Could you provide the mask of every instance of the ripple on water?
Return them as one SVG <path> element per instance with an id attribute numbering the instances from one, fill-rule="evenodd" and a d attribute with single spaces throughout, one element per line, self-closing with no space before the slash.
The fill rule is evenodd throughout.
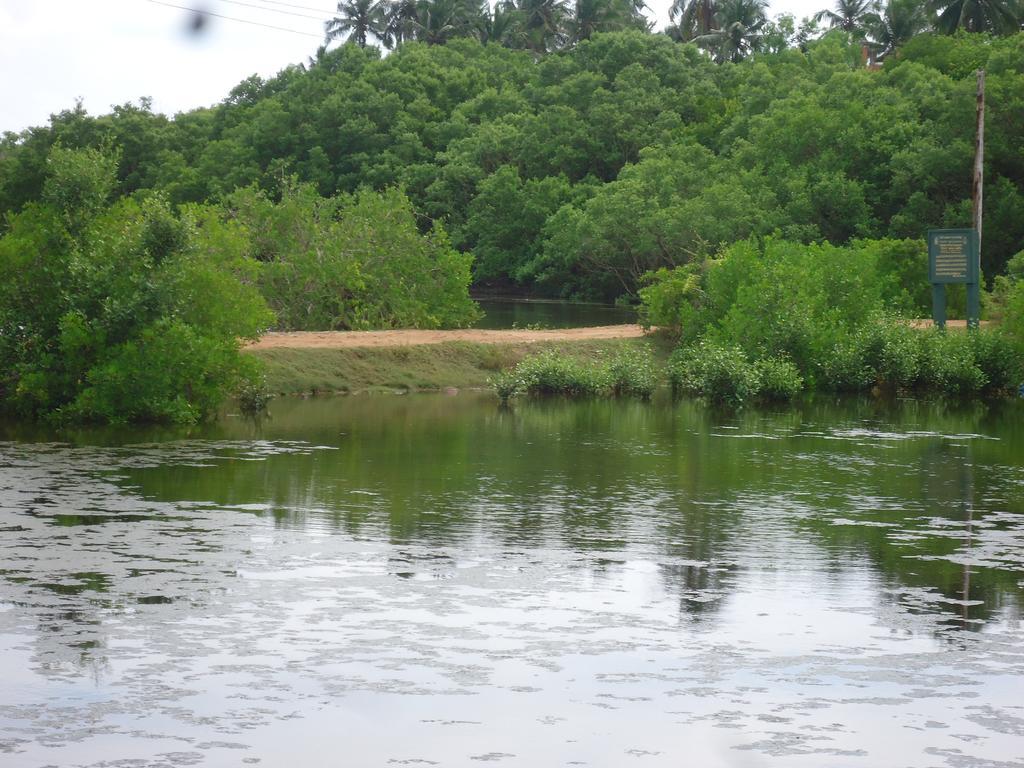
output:
<path id="1" fill-rule="evenodd" d="M 547 471 L 521 478 L 537 491 L 524 495 L 516 477 L 470 461 L 438 468 L 428 450 L 410 457 L 433 474 L 383 484 L 365 468 L 376 459 L 356 440 L 333 450 L 293 441 L 202 441 L 103 449 L 8 444 L 0 447 L 0 665 L 6 688 L 0 703 L 0 752 L 25 764 L 128 765 L 337 764 L 339 754 L 355 764 L 677 765 L 681 756 L 700 766 L 757 765 L 1022 765 L 1024 646 L 1019 621 L 1024 522 L 1009 506 L 1016 474 L 995 475 L 973 496 L 970 521 L 944 486 L 909 501 L 892 492 L 914 457 L 881 460 L 871 442 L 950 440 L 949 434 L 922 432 L 896 437 L 841 429 L 822 436 L 855 442 L 845 460 L 804 450 L 800 430 L 735 431 L 724 424 L 707 437 L 754 449 L 706 448 L 727 479 L 694 475 L 701 456 L 664 443 L 634 453 L 643 464 L 583 473 L 549 455 Z M 260 500 L 205 485 L 208 478 L 237 476 L 267 493 Z M 146 490 L 156 476 L 173 485 L 173 496 Z M 276 493 L 286 471 L 300 477 L 297 487 Z M 588 449 L 610 451 L 614 441 L 597 434 Z M 754 479 L 741 472 L 745 460 L 761 467 Z M 975 581 L 959 597 L 964 572 Z"/>

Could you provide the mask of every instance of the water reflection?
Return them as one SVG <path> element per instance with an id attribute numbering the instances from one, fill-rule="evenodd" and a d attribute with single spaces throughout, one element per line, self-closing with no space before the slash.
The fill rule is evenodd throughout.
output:
<path id="1" fill-rule="evenodd" d="M 1024 414 L 1018 406 L 953 408 L 939 404 L 817 401 L 782 412 L 718 413 L 691 403 L 527 403 L 501 411 L 488 396 L 358 397 L 275 403 L 271 418 L 257 424 L 236 419 L 188 432 L 28 434 L 12 426 L 0 451 L 0 670 L 8 683 L 0 703 L 0 749 L 18 764 L 96 764 L 117 757 L 149 764 L 332 763 L 318 756 L 340 742 L 357 765 L 399 762 L 621 765 L 627 759 L 674 766 L 684 753 L 702 765 L 882 764 L 923 765 L 1016 764 L 1024 731 L 1017 693 L 1024 678 L 1020 608 L 1024 579 Z"/>

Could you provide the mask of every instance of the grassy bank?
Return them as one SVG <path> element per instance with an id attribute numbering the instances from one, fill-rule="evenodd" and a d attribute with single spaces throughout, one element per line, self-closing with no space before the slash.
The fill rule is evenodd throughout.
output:
<path id="1" fill-rule="evenodd" d="M 312 348 L 301 349 L 283 348 L 250 350 L 246 352 L 264 363 L 269 388 L 272 392 L 285 394 L 370 391 L 377 390 L 437 390 L 449 387 L 464 388 L 483 388 L 497 374 L 513 367 L 528 355 L 550 350 L 567 357 L 589 359 L 647 345 L 652 349 L 658 362 L 663 365 L 672 350 L 672 342 L 655 337 L 645 339 L 618 339 L 554 342 L 491 344 L 456 342 L 416 346 L 338 349 Z"/>

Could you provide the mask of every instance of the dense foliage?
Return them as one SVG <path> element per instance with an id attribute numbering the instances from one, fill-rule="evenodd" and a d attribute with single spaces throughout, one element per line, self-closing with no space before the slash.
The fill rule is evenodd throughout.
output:
<path id="1" fill-rule="evenodd" d="M 70 150 L 58 147 L 50 153 L 42 203 L 33 203 L 9 220 L 7 233 L 0 239 L 0 401 L 5 409 L 23 415 L 102 421 L 156 421 L 193 422 L 213 412 L 227 394 L 242 383 L 255 381 L 253 362 L 239 356 L 240 339 L 253 338 L 273 319 L 253 283 L 255 275 L 238 225 L 223 221 L 213 210 L 192 205 L 176 215 L 160 195 L 139 200 L 127 198 L 107 205 L 116 159 L 97 150 Z"/>
<path id="2" fill-rule="evenodd" d="M 498 376 L 491 384 L 504 404 L 516 395 L 561 395 L 574 397 L 610 396 L 649 399 L 657 387 L 657 377 L 650 350 L 622 350 L 613 356 L 602 356 L 592 359 L 579 359 L 552 352 L 545 352 L 525 358 L 511 370 Z"/>
<path id="3" fill-rule="evenodd" d="M 0 139 L 0 210 L 19 211 L 42 196 L 48 152 L 57 141 L 67 148 L 117 146 L 121 153 L 115 195 L 157 190 L 172 204 L 230 201 L 238 189 L 255 185 L 275 204 L 289 193 L 292 174 L 355 217 L 369 205 L 361 190 L 386 192 L 381 206 L 397 205 L 394 188 L 405 189 L 419 230 L 441 246 L 433 222 L 443 222 L 455 250 L 475 255 L 475 282 L 557 295 L 610 299 L 634 292 L 644 272 L 702 261 L 727 243 L 773 233 L 795 242 L 844 244 L 855 238 L 919 238 L 930 227 L 970 225 L 975 68 L 987 69 L 988 108 L 983 269 L 990 282 L 1024 242 L 1024 35 L 918 34 L 886 56 L 882 69 L 864 68 L 859 41 L 867 22 L 857 14 L 817 41 L 785 24 L 759 25 L 756 55 L 719 64 L 694 45 L 635 30 L 580 35 L 570 46 L 564 6 L 504 7 L 519 22 L 547 30 L 529 46 L 474 33 L 475 39 L 432 39 L 424 3 L 408 3 L 405 30 L 389 39 L 402 44 L 383 59 L 376 49 L 345 44 L 265 81 L 255 77 L 243 82 L 219 105 L 166 118 L 143 104 L 121 106 L 97 118 L 75 108 L 53 116 L 50 124 Z M 677 19 L 694 39 L 711 34 L 728 8 L 712 3 L 680 4 Z M 889 5 L 890 26 L 901 27 L 900 6 Z M 377 321 L 368 316 L 336 321 L 358 325 Z M 327 308 L 327 320 L 345 317 L 345 311 Z"/>
<path id="4" fill-rule="evenodd" d="M 923 315 L 920 295 L 906 265 L 920 262 L 923 245 L 912 241 L 857 241 L 848 246 L 806 245 L 771 238 L 738 243 L 704 262 L 655 273 L 641 292 L 644 318 L 676 332 L 681 342 L 668 368 L 673 389 L 735 404 L 759 398 L 789 399 L 804 386 L 831 391 L 855 391 L 879 388 L 894 391 L 925 391 L 953 395 L 1008 391 L 1020 383 L 1024 337 L 1019 326 L 1024 283 L 1009 277 L 1005 282 L 1006 317 L 1000 329 L 963 332 L 913 328 L 907 318 Z"/>
<path id="5" fill-rule="evenodd" d="M 253 359 L 239 355 L 240 342 L 255 338 L 275 322 L 286 329 L 362 328 L 401 325 L 435 327 L 465 324 L 478 313 L 467 292 L 470 256 L 452 250 L 440 225 L 420 235 L 408 200 L 398 191 L 323 198 L 308 186 L 288 187 L 277 204 L 255 189 L 238 190 L 222 206 L 186 204 L 176 214 L 161 193 L 133 195 L 108 204 L 118 158 L 102 150 L 53 147 L 41 199 L 9 217 L 7 231 L 0 239 L 0 404 L 21 415 L 111 422 L 134 421 L 194 422 L 213 413 L 228 393 L 237 393 L 243 406 L 256 410 L 267 399 Z"/>
<path id="6" fill-rule="evenodd" d="M 262 263 L 259 279 L 260 290 L 277 316 L 277 327 L 286 330 L 320 330 L 407 327 L 430 328 L 465 326 L 479 315 L 475 304 L 468 296 L 471 256 L 453 250 L 442 227 L 438 224 L 421 236 L 409 200 L 394 188 L 383 193 L 366 192 L 323 199 L 310 185 L 286 188 L 277 204 L 255 188 L 246 188 L 231 195 L 225 204 L 231 218 L 243 225 L 250 234 L 252 255 Z"/>

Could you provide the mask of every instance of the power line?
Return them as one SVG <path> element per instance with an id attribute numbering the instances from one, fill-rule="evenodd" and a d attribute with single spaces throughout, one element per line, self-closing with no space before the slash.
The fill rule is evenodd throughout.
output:
<path id="1" fill-rule="evenodd" d="M 314 16 L 307 14 L 259 5 L 253 3 L 245 2 L 241 0 L 219 0 L 223 2 L 256 9 L 266 12 L 271 12 L 300 18 L 313 19 L 322 22 L 329 20 L 323 16 Z"/>
<path id="2" fill-rule="evenodd" d="M 314 11 L 322 13 L 333 13 L 335 10 L 326 10 L 321 8 L 317 8 L 285 2 L 281 0 L 259 0 L 265 4 L 278 5 L 297 9 Z"/>
<path id="3" fill-rule="evenodd" d="M 179 5 L 159 0 L 148 0 L 150 3 L 192 12 L 197 14 L 206 15 L 226 20 L 238 22 L 266 28 L 314 38 L 322 41 L 322 36 L 320 35 L 283 27 L 225 15 L 186 6 Z"/>

